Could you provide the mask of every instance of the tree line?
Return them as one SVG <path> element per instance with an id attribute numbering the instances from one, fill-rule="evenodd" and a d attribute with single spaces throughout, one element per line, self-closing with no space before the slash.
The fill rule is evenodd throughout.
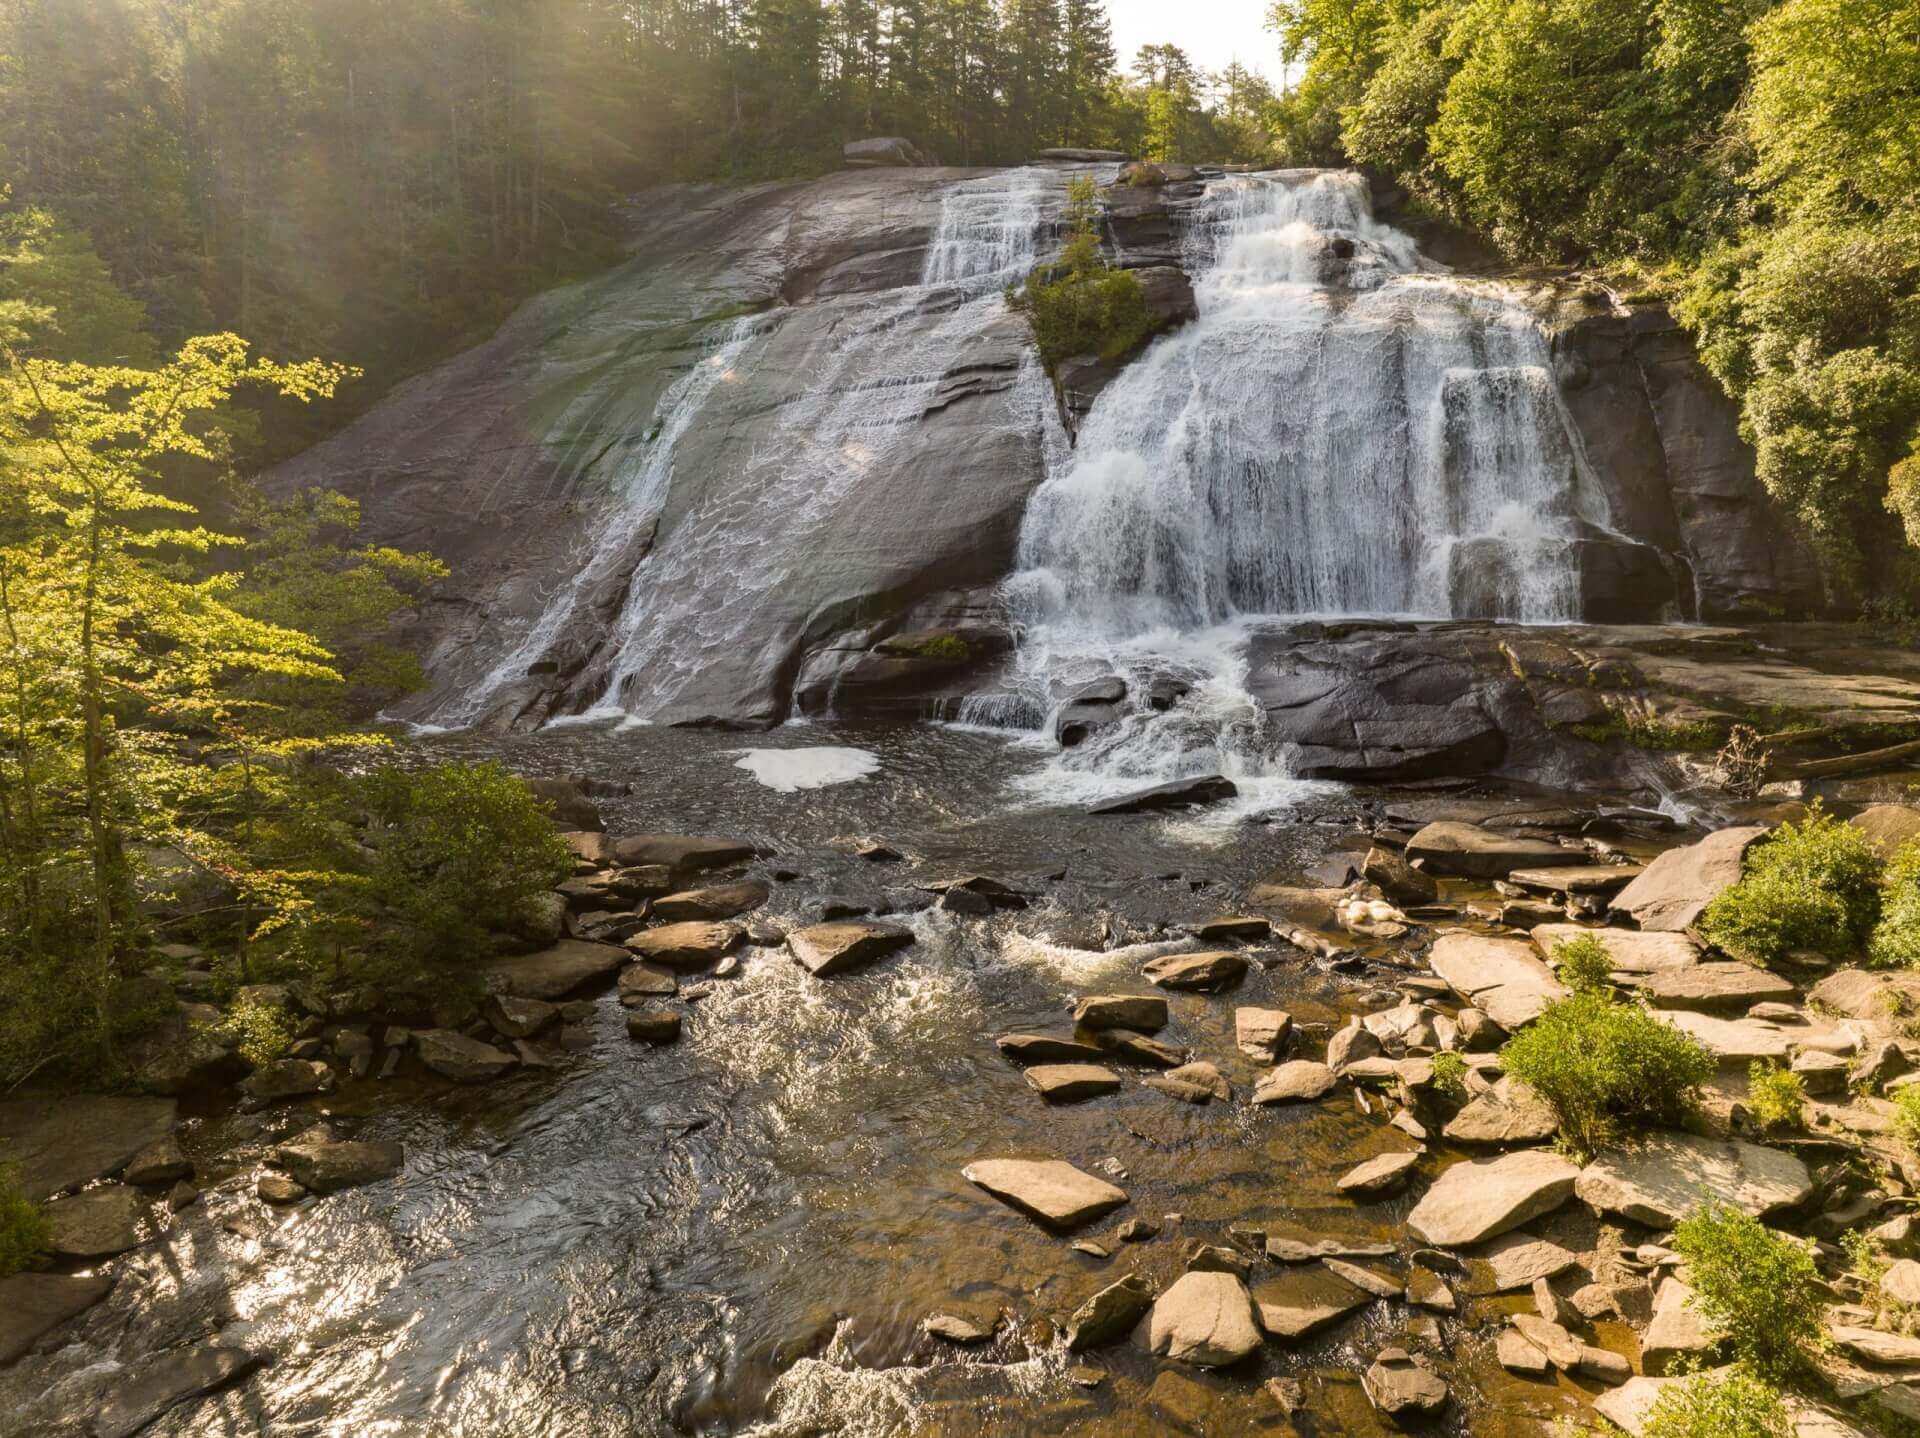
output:
<path id="1" fill-rule="evenodd" d="M 1912 626 L 1920 612 L 1920 177 L 1920 7 L 1911 0 L 1279 0 L 1270 13 L 1286 58 L 1306 71 L 1271 114 L 1277 157 L 1297 163 L 1356 163 L 1397 180 L 1428 212 L 1483 233 L 1516 260 L 1593 266 L 1630 295 L 1666 299 L 1698 339 L 1704 361 L 1738 403 L 1762 480 L 1816 544 L 1832 600 Z"/>

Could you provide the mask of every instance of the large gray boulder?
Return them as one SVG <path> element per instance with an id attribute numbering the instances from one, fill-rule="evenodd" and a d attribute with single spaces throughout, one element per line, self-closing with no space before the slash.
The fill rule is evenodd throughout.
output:
<path id="1" fill-rule="evenodd" d="M 911 930 L 899 925 L 869 921 L 840 921 L 813 926 L 787 935 L 787 945 L 794 958 L 815 977 L 823 978 L 857 970 L 914 943 L 916 938 Z"/>
<path id="2" fill-rule="evenodd" d="M 413 1033 L 413 1040 L 422 1063 L 434 1072 L 461 1084 L 481 1083 L 497 1078 L 515 1066 L 518 1061 L 515 1056 L 491 1045 L 450 1030 L 421 1030 Z"/>
<path id="3" fill-rule="evenodd" d="M 1434 945 L 1429 961 L 1433 971 L 1466 1000 L 1511 1033 L 1533 1021 L 1552 1003 L 1567 997 L 1569 992 L 1528 941 L 1493 937 L 1460 931 L 1443 934 Z"/>
<path id="4" fill-rule="evenodd" d="M 1056 1230 L 1071 1231 L 1127 1203 L 1126 1192 L 1061 1160 L 987 1160 L 976 1161 L 963 1169 L 963 1177 L 987 1193 Z"/>
<path id="5" fill-rule="evenodd" d="M 302 1142 L 279 1146 L 274 1152 L 273 1160 L 309 1191 L 324 1195 L 397 1176 L 404 1166 L 404 1151 L 398 1143 L 379 1141 Z"/>
<path id="6" fill-rule="evenodd" d="M 103 1299 L 112 1288 L 115 1280 L 106 1275 L 72 1276 L 58 1274 L 24 1273 L 0 1280 L 0 1367 L 11 1363 L 32 1349 L 41 1338 Z"/>
<path id="7" fill-rule="evenodd" d="M 139 1152 L 170 1134 L 177 1123 L 178 1104 L 171 1098 L 75 1095 L 52 1099 L 19 1099 L 0 1102 L 0 1155 L 15 1166 L 23 1194 L 38 1202 L 70 1188 L 118 1173 Z"/>
<path id="8" fill-rule="evenodd" d="M 1746 851 L 1769 831 L 1764 827 L 1750 826 L 1724 829 L 1694 844 L 1660 854 L 1647 869 L 1613 900 L 1612 913 L 1647 931 L 1679 932 L 1690 928 L 1710 902 L 1741 879 Z"/>
<path id="9" fill-rule="evenodd" d="M 1426 825 L 1407 842 L 1406 860 L 1423 864 L 1428 873 L 1480 879 L 1503 879 L 1516 870 L 1579 863 L 1582 851 L 1565 849 L 1551 841 L 1497 832 L 1466 823 L 1442 822 Z"/>
<path id="10" fill-rule="evenodd" d="M 1197 1271 L 1186 1273 L 1155 1301 L 1149 1323 L 1149 1347 L 1153 1353 L 1202 1368 L 1227 1367 L 1259 1349 L 1262 1340 L 1249 1293 L 1239 1277 L 1225 1272 Z"/>
<path id="11" fill-rule="evenodd" d="M 666 924 L 633 935 L 625 941 L 626 950 L 635 958 L 677 969 L 700 969 L 716 963 L 743 941 L 746 932 L 740 925 L 729 923 L 690 921 Z"/>
<path id="12" fill-rule="evenodd" d="M 60 1258 L 98 1259 L 124 1252 L 144 1242 L 141 1233 L 146 1206 L 135 1189 L 121 1184 L 106 1184 L 48 1204 L 46 1214 L 52 1229 L 52 1252 Z"/>
<path id="13" fill-rule="evenodd" d="M 1616 1215 L 1658 1228 L 1672 1227 L 1699 1205 L 1703 1195 L 1759 1218 L 1800 1205 L 1813 1194 L 1813 1181 L 1805 1164 L 1792 1154 L 1737 1140 L 1722 1140 L 1675 1132 L 1655 1134 L 1632 1146 L 1604 1152 L 1579 1174 L 1574 1190 L 1579 1198 L 1600 1213 Z"/>
<path id="14" fill-rule="evenodd" d="M 1374 1302 L 1374 1295 L 1355 1286 L 1319 1264 L 1291 1269 L 1278 1279 L 1260 1284 L 1254 1294 L 1260 1325 L 1270 1337 L 1284 1341 L 1297 1341 Z"/>
<path id="15" fill-rule="evenodd" d="M 1580 1169 L 1562 1156 L 1542 1150 L 1526 1150 L 1493 1158 L 1457 1163 L 1440 1176 L 1407 1217 L 1408 1230 L 1418 1239 L 1438 1247 L 1464 1247 L 1485 1242 L 1557 1209 L 1573 1196 Z"/>
<path id="16" fill-rule="evenodd" d="M 1701 961 L 1700 945 L 1686 933 L 1608 928 L 1597 929 L 1575 924 L 1548 924 L 1535 927 L 1530 933 L 1530 939 L 1543 956 L 1549 957 L 1562 945 L 1585 937 L 1598 942 L 1607 950 L 1616 974 L 1641 975 L 1688 968 Z"/>
<path id="17" fill-rule="evenodd" d="M 1132 1274 L 1098 1291 L 1073 1311 L 1066 1324 L 1066 1338 L 1069 1352 L 1081 1352 L 1125 1339 L 1152 1304 L 1154 1293 L 1152 1285 L 1143 1275 Z"/>
<path id="18" fill-rule="evenodd" d="M 566 940 L 536 953 L 495 959 L 482 967 L 482 978 L 499 992 L 515 999 L 551 1002 L 563 998 L 588 984 L 605 981 L 630 960 L 627 952 L 619 947 L 576 940 Z"/>

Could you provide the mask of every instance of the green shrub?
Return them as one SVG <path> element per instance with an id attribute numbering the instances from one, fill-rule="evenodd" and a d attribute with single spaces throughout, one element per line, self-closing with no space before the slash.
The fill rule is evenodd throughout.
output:
<path id="1" fill-rule="evenodd" d="M 1870 937 L 1868 951 L 1869 962 L 1878 967 L 1920 968 L 1920 840 L 1913 840 L 1898 849 L 1885 870 L 1880 918 Z"/>
<path id="2" fill-rule="evenodd" d="M 1563 1144 L 1577 1156 L 1585 1158 L 1618 1137 L 1626 1126 L 1642 1123 L 1679 1124 L 1696 1108 L 1701 1088 L 1716 1070 L 1716 1061 L 1701 1045 L 1637 1004 L 1618 1003 L 1601 993 L 1580 993 L 1551 1005 L 1536 1022 L 1509 1041 L 1500 1052 L 1505 1071 L 1534 1089 L 1559 1117 Z"/>
<path id="3" fill-rule="evenodd" d="M 1756 1122 L 1766 1131 L 1794 1129 L 1802 1125 L 1805 1099 L 1804 1082 L 1799 1075 L 1771 1063 L 1756 1060 L 1750 1065 L 1748 1106 Z"/>
<path id="4" fill-rule="evenodd" d="M 0 1164 L 0 1278 L 6 1278 L 35 1266 L 45 1259 L 51 1249 L 52 1237 L 51 1225 L 42 1207 L 29 1199 L 20 1191 L 16 1171 L 8 1164 Z"/>
<path id="5" fill-rule="evenodd" d="M 224 1027 L 241 1057 L 258 1070 L 285 1057 L 295 1038 L 294 1024 L 284 1010 L 253 995 L 245 995 L 238 1000 L 225 1016 Z"/>
<path id="6" fill-rule="evenodd" d="M 1720 1374 L 1701 1373 L 1682 1383 L 1670 1384 L 1661 1391 L 1647 1421 L 1644 1438 L 1791 1438 L 1794 1429 L 1780 1391 L 1764 1380 L 1737 1367 Z"/>
<path id="7" fill-rule="evenodd" d="M 1893 1097 L 1895 1111 L 1894 1122 L 1897 1135 L 1911 1148 L 1920 1151 L 1920 1086 L 1907 1086 L 1898 1090 Z"/>
<path id="8" fill-rule="evenodd" d="M 438 959 L 466 958 L 490 933 L 512 930 L 530 900 L 571 874 L 571 858 L 542 805 L 519 779 L 495 762 L 476 764 L 448 763 L 422 769 L 380 768 L 356 780 L 355 789 L 372 816 L 368 839 L 375 851 L 371 885 L 394 917 L 422 940 L 426 957 Z"/>
<path id="9" fill-rule="evenodd" d="M 1812 949 L 1839 960 L 1860 949 L 1880 916 L 1882 861 L 1866 833 L 1827 814 L 1817 804 L 1803 823 L 1784 825 L 1749 851 L 1742 880 L 1713 901 L 1702 914 L 1698 927 L 1710 943 L 1737 957 L 1764 966 L 1776 965 L 1797 949 Z"/>
<path id="10" fill-rule="evenodd" d="M 919 646 L 918 651 L 922 657 L 945 662 L 962 662 L 972 658 L 972 649 L 966 640 L 951 634 L 941 634 L 928 639 Z"/>
<path id="11" fill-rule="evenodd" d="M 1809 1247 L 1773 1231 L 1742 1211 L 1707 1200 L 1676 1227 L 1671 1246 L 1688 1262 L 1687 1281 L 1694 1291 L 1696 1308 L 1708 1327 L 1727 1334 L 1741 1360 L 1762 1377 L 1776 1381 L 1790 1378 L 1804 1366 L 1808 1354 L 1823 1342 L 1822 1315 L 1824 1289 Z"/>
<path id="12" fill-rule="evenodd" d="M 1009 296 L 1009 302 L 1026 316 L 1040 353 L 1050 372 L 1067 357 L 1089 354 L 1111 359 L 1127 355 L 1147 339 L 1156 327 L 1142 285 L 1134 273 L 1110 268 L 1100 254 L 1097 224 L 1097 201 L 1091 179 L 1075 180 L 1069 190 L 1069 239 L 1058 259 L 1033 271 L 1023 291 Z"/>
<path id="13" fill-rule="evenodd" d="M 1431 1061 L 1434 1090 L 1451 1101 L 1463 1101 L 1467 1095 L 1465 1078 L 1467 1070 L 1466 1062 L 1459 1053 L 1448 1051 L 1435 1053 Z"/>
<path id="14" fill-rule="evenodd" d="M 1555 945 L 1552 955 L 1561 982 L 1576 993 L 1591 992 L 1604 992 L 1610 989 L 1614 965 L 1611 954 L 1602 941 L 1591 935 L 1582 935 Z"/>

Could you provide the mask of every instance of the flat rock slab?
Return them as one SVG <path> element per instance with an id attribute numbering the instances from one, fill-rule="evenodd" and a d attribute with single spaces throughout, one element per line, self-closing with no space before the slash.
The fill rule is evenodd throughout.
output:
<path id="1" fill-rule="evenodd" d="M 397 1176 L 404 1166 L 404 1151 L 400 1144 L 388 1142 L 343 1141 L 331 1143 L 283 1145 L 275 1151 L 276 1159 L 296 1181 L 312 1192 L 323 1195 Z"/>
<path id="2" fill-rule="evenodd" d="M 1158 987 L 1194 992 L 1220 992 L 1240 982 L 1247 972 L 1248 966 L 1245 957 L 1233 952 L 1205 952 L 1166 955 L 1153 959 L 1144 966 L 1143 975 Z"/>
<path id="3" fill-rule="evenodd" d="M 1709 1373 L 1687 1377 L 1635 1377 L 1594 1399 L 1594 1410 L 1633 1438 L 1643 1438 L 1660 1395 L 1669 1386 L 1724 1376 L 1725 1370 L 1713 1370 Z M 1865 1431 L 1795 1395 L 1789 1394 L 1785 1399 L 1793 1438 L 1867 1438 Z"/>
<path id="4" fill-rule="evenodd" d="M 1580 1257 L 1553 1241 L 1521 1234 L 1510 1234 L 1497 1240 L 1470 1261 L 1470 1272 L 1476 1280 L 1474 1287 L 1475 1292 L 1506 1292 L 1530 1287 L 1540 1279 L 1554 1277 L 1577 1266 Z"/>
<path id="5" fill-rule="evenodd" d="M 103 1299 L 112 1290 L 114 1279 L 104 1276 L 71 1277 L 66 1275 L 27 1273 L 0 1280 L 0 1367 L 25 1355 L 44 1336 Z"/>
<path id="6" fill-rule="evenodd" d="M 613 845 L 613 855 L 616 863 L 623 868 L 658 865 L 683 873 L 698 872 L 745 863 L 755 856 L 754 846 L 739 840 L 648 834 L 619 839 Z"/>
<path id="7" fill-rule="evenodd" d="M 1104 1051 L 1098 1046 L 1067 1037 L 1051 1035 L 1018 1033 L 1002 1035 L 995 1042 L 1000 1051 L 1013 1063 L 1022 1065 L 1037 1064 L 1075 1064 L 1095 1062 L 1103 1056 Z"/>
<path id="8" fill-rule="evenodd" d="M 1746 1069 L 1755 1059 L 1787 1063 L 1794 1041 L 1789 1033 L 1769 1023 L 1750 1019 L 1731 1020 L 1685 1010 L 1662 1010 L 1661 1017 L 1669 1024 L 1692 1037 L 1716 1057 L 1723 1068 Z"/>
<path id="9" fill-rule="evenodd" d="M 1648 1374 L 1661 1375 L 1678 1366 L 1694 1364 L 1708 1355 L 1718 1346 L 1694 1303 L 1694 1290 L 1678 1277 L 1670 1274 L 1662 1281 L 1655 1296 L 1652 1316 L 1641 1338 L 1641 1364 Z"/>
<path id="10" fill-rule="evenodd" d="M 1081 1352 L 1126 1338 L 1153 1303 L 1153 1287 L 1143 1276 L 1131 1274 L 1121 1280 L 1098 1291 L 1073 1311 L 1066 1326 L 1067 1345 L 1070 1352 Z"/>
<path id="11" fill-rule="evenodd" d="M 1260 1325 L 1269 1336 L 1286 1342 L 1301 1339 L 1374 1302 L 1374 1295 L 1354 1286 L 1323 1266 L 1316 1265 L 1292 1270 L 1275 1280 L 1261 1284 L 1254 1294 Z"/>
<path id="12" fill-rule="evenodd" d="M 1508 881 L 1522 887 L 1551 893 L 1583 895 L 1610 894 L 1626 886 L 1644 872 L 1644 865 L 1596 865 L 1582 867 L 1558 867 L 1513 870 L 1507 877 Z"/>
<path id="13" fill-rule="evenodd" d="M 1167 1000 L 1163 997 L 1142 995 L 1095 995 L 1085 997 L 1078 1001 L 1072 1013 L 1077 1026 L 1092 1030 L 1124 1029 L 1146 1033 L 1156 1032 L 1167 1024 L 1169 1015 Z"/>
<path id="14" fill-rule="evenodd" d="M 967 1180 L 1008 1205 L 1059 1231 L 1071 1231 L 1127 1203 L 1126 1192 L 1061 1160 L 1002 1160 L 979 1160 L 962 1170 Z"/>
<path id="15" fill-rule="evenodd" d="M 1262 1339 L 1250 1295 L 1241 1280 L 1231 1273 L 1212 1271 L 1188 1271 L 1155 1301 L 1149 1322 L 1149 1348 L 1155 1354 L 1200 1367 L 1213 1368 L 1229 1366 L 1259 1349 Z"/>
<path id="16" fill-rule="evenodd" d="M 177 1121 L 178 1104 L 171 1098 L 95 1096 L 76 1096 L 50 1100 L 37 1099 L 0 1102 L 0 1155 L 16 1165 L 21 1189 L 30 1200 L 43 1201 L 54 1194 L 119 1172 L 138 1153 L 171 1132 Z"/>
<path id="17" fill-rule="evenodd" d="M 61 1257 L 84 1259 L 102 1258 L 128 1251 L 143 1242 L 140 1230 L 146 1207 L 137 1191 L 123 1184 L 107 1184 L 47 1205 L 46 1215 L 52 1226 L 54 1255 Z"/>
<path id="18" fill-rule="evenodd" d="M 1121 1087 L 1120 1076 L 1109 1069 L 1091 1064 L 1037 1064 L 1025 1070 L 1025 1078 L 1031 1086 L 1050 1102 L 1076 1102 L 1115 1092 Z"/>
<path id="19" fill-rule="evenodd" d="M 910 946 L 916 941 L 912 930 L 896 924 L 859 920 L 848 920 L 816 925 L 788 934 L 787 945 L 792 956 L 815 977 L 830 977 L 863 968 L 890 954 Z"/>
<path id="20" fill-rule="evenodd" d="M 215 1341 L 191 1349 L 161 1354 L 122 1373 L 94 1413 L 92 1433 L 98 1438 L 131 1438 L 169 1410 L 264 1366 L 265 1355 Z"/>
<path id="21" fill-rule="evenodd" d="M 591 983 L 602 981 L 616 973 L 631 960 L 627 952 L 619 947 L 576 940 L 566 940 L 540 952 L 497 959 L 483 966 L 482 975 L 493 989 L 514 998 L 548 1001 L 558 1000 Z"/>
<path id="22" fill-rule="evenodd" d="M 1239 792 L 1236 785 L 1222 776 L 1212 775 L 1153 787 L 1091 806 L 1087 812 L 1096 815 L 1123 815 L 1154 812 L 1211 804 L 1235 797 Z"/>
<path id="23" fill-rule="evenodd" d="M 1743 962 L 1711 962 L 1650 975 L 1639 990 L 1655 1008 L 1712 1013 L 1741 1013 L 1761 1002 L 1791 1002 L 1799 996 L 1796 985 L 1780 976 Z"/>
<path id="24" fill-rule="evenodd" d="M 1525 1084 L 1509 1076 L 1501 1078 L 1492 1088 L 1474 1098 L 1447 1123 L 1442 1134 L 1451 1141 L 1465 1144 L 1518 1145 L 1546 1142 L 1557 1134 L 1560 1122 L 1549 1105 Z"/>
<path id="25" fill-rule="evenodd" d="M 1568 996 L 1568 991 L 1527 940 L 1495 938 L 1459 931 L 1443 934 L 1435 944 L 1429 961 L 1434 972 L 1459 994 L 1511 1033 L 1533 1021 L 1552 1003 Z"/>
<path id="26" fill-rule="evenodd" d="M 420 1030 L 412 1036 L 422 1063 L 433 1072 L 459 1083 L 481 1083 L 498 1077 L 517 1065 L 517 1057 L 494 1046 L 451 1030 Z"/>
<path id="27" fill-rule="evenodd" d="M 1689 968 L 1701 961 L 1701 947 L 1685 933 L 1651 932 L 1611 928 L 1591 928 L 1577 924 L 1561 923 L 1538 926 L 1531 931 L 1531 941 L 1543 956 L 1550 956 L 1559 945 L 1584 937 L 1596 940 L 1607 949 L 1616 973 L 1648 974 Z"/>
<path id="28" fill-rule="evenodd" d="M 1336 1080 L 1332 1070 L 1326 1064 L 1304 1060 L 1295 1060 L 1277 1066 L 1261 1077 L 1252 1095 L 1252 1102 L 1261 1105 L 1298 1102 L 1313 1102 L 1325 1097 L 1335 1086 Z"/>
<path id="29" fill-rule="evenodd" d="M 1362 1197 L 1374 1197 L 1389 1193 L 1401 1188 L 1418 1166 L 1423 1154 L 1417 1151 L 1380 1155 L 1359 1165 L 1342 1176 L 1336 1184 L 1340 1192 Z"/>
<path id="30" fill-rule="evenodd" d="M 619 976 L 618 989 L 623 1001 L 629 999 L 641 1000 L 674 996 L 678 989 L 678 980 L 675 972 L 663 966 L 642 962 L 635 962 L 622 969 Z"/>
<path id="31" fill-rule="evenodd" d="M 1400 1349 L 1384 1350 L 1362 1376 L 1363 1389 L 1375 1408 L 1390 1419 L 1401 1421 L 1437 1413 L 1447 1405 L 1450 1396 L 1447 1384 L 1430 1366 L 1430 1359 L 1411 1355 Z"/>
<path id="32" fill-rule="evenodd" d="M 636 934 L 625 941 L 625 947 L 633 957 L 679 970 L 703 968 L 716 962 L 734 949 L 744 939 L 745 931 L 738 925 L 724 922 L 688 921 L 668 924 Z"/>
<path id="33" fill-rule="evenodd" d="M 1440 1247 L 1463 1247 L 1485 1242 L 1558 1208 L 1573 1196 L 1580 1170 L 1568 1160 L 1551 1152 L 1531 1150 L 1456 1164 L 1438 1178 L 1407 1218 L 1409 1230 L 1424 1242 Z"/>
<path id="34" fill-rule="evenodd" d="M 1829 1330 L 1834 1342 L 1861 1360 L 1886 1367 L 1913 1369 L 1920 1368 L 1920 1339 L 1908 1335 L 1854 1326 L 1840 1325 Z"/>
<path id="35" fill-rule="evenodd" d="M 1896 804 L 1879 804 L 1870 806 L 1851 818 L 1848 822 L 1868 835 L 1880 853 L 1889 857 L 1902 845 L 1920 836 L 1920 808 Z"/>
<path id="36" fill-rule="evenodd" d="M 1758 1218 L 1807 1201 L 1814 1187 L 1806 1165 L 1791 1154 L 1745 1142 L 1713 1139 L 1682 1133 L 1666 1133 L 1635 1146 L 1605 1152 L 1580 1173 L 1574 1190 L 1579 1198 L 1600 1213 L 1616 1214 L 1656 1228 L 1671 1227 L 1699 1205 L 1703 1193 Z"/>
<path id="37" fill-rule="evenodd" d="M 1405 853 L 1409 863 L 1419 863 L 1429 874 L 1478 879 L 1505 879 L 1516 870 L 1571 866 L 1579 862 L 1580 854 L 1549 841 L 1496 832 L 1468 823 L 1442 821 L 1426 825 L 1409 840 Z"/>
<path id="38" fill-rule="evenodd" d="M 653 901 L 649 912 L 651 916 L 663 922 L 727 920 L 752 912 L 767 903 L 771 895 L 770 885 L 759 881 L 743 881 L 736 883 L 700 888 L 667 895 Z"/>
<path id="39" fill-rule="evenodd" d="M 1292 1017 L 1286 1010 L 1251 1007 L 1242 1007 L 1235 1010 L 1235 1035 L 1237 1047 L 1246 1056 L 1258 1062 L 1272 1063 L 1288 1044 L 1292 1028 Z"/>
<path id="40" fill-rule="evenodd" d="M 1763 826 L 1724 829 L 1694 844 L 1659 855 L 1613 902 L 1612 912 L 1629 920 L 1643 931 L 1680 932 L 1692 926 L 1709 903 L 1741 879 L 1746 851 L 1769 831 Z"/>

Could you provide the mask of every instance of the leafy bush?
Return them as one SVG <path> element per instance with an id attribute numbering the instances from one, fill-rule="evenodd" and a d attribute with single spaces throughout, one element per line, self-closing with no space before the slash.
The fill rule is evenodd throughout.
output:
<path id="1" fill-rule="evenodd" d="M 1869 939 L 1868 958 L 1873 965 L 1883 967 L 1920 968 L 1920 839 L 1901 846 L 1887 865 L 1882 895 L 1881 916 Z"/>
<path id="2" fill-rule="evenodd" d="M 1582 935 L 1555 945 L 1552 955 L 1561 982 L 1576 993 L 1607 991 L 1611 986 L 1613 959 L 1604 943 L 1592 935 Z"/>
<path id="3" fill-rule="evenodd" d="M 1043 359 L 1050 371 L 1070 356 L 1092 354 L 1107 358 L 1123 357 L 1144 342 L 1155 328 L 1142 284 L 1131 272 L 1111 269 L 1100 254 L 1095 193 L 1091 179 L 1076 180 L 1069 189 L 1069 238 L 1058 260 L 1034 270 L 1023 291 L 1008 300 L 1026 316 Z"/>
<path id="4" fill-rule="evenodd" d="M 940 634 L 927 640 L 919 646 L 919 653 L 923 657 L 944 662 L 964 662 L 972 657 L 972 649 L 966 640 L 951 634 Z"/>
<path id="5" fill-rule="evenodd" d="M 355 780 L 354 787 L 373 818 L 367 840 L 375 847 L 372 887 L 396 918 L 423 939 L 428 958 L 463 958 L 491 932 L 511 929 L 533 896 L 564 880 L 571 871 L 571 857 L 540 802 L 522 782 L 495 762 L 476 764 L 447 763 L 419 770 L 385 766 Z"/>
<path id="6" fill-rule="evenodd" d="M 42 1207 L 28 1199 L 20 1190 L 16 1174 L 11 1165 L 0 1164 L 0 1280 L 35 1266 L 47 1257 L 52 1241 L 51 1225 Z"/>
<path id="7" fill-rule="evenodd" d="M 1534 1089 L 1559 1117 L 1563 1143 L 1575 1154 L 1585 1158 L 1618 1137 L 1625 1126 L 1643 1122 L 1677 1125 L 1696 1108 L 1701 1088 L 1716 1070 L 1716 1061 L 1700 1044 L 1637 1004 L 1617 1003 L 1603 993 L 1578 993 L 1549 1007 L 1535 1023 L 1510 1040 L 1500 1052 L 1505 1071 Z"/>
<path id="8" fill-rule="evenodd" d="M 1437 1093 L 1452 1101 L 1465 1100 L 1467 1093 L 1465 1078 L 1467 1067 L 1464 1058 L 1456 1052 L 1443 1051 L 1435 1054 L 1431 1060 L 1433 1087 Z"/>
<path id="9" fill-rule="evenodd" d="M 293 1022 L 283 1009 L 249 994 L 241 997 L 226 1014 L 224 1026 L 242 1058 L 256 1068 L 262 1068 L 285 1057 L 295 1038 Z"/>
<path id="10" fill-rule="evenodd" d="M 1894 1121 L 1897 1135 L 1911 1148 L 1920 1151 L 1920 1086 L 1907 1086 L 1898 1090 L 1893 1096 L 1895 1110 Z"/>
<path id="11" fill-rule="evenodd" d="M 1767 1131 L 1799 1128 L 1802 1124 L 1805 1099 L 1805 1084 L 1799 1075 L 1770 1063 L 1756 1060 L 1749 1068 L 1749 1108 L 1758 1124 Z"/>
<path id="12" fill-rule="evenodd" d="M 1737 1367 L 1720 1374 L 1701 1373 L 1682 1383 L 1671 1384 L 1662 1390 L 1648 1418 L 1644 1438 L 1789 1438 L 1794 1429 L 1780 1391 L 1764 1380 Z"/>
<path id="13" fill-rule="evenodd" d="M 1823 1284 L 1808 1246 L 1771 1230 L 1742 1211 L 1708 1199 L 1676 1227 L 1671 1247 L 1688 1261 L 1687 1282 L 1694 1291 L 1696 1309 L 1710 1328 L 1727 1334 L 1741 1360 L 1760 1376 L 1775 1381 L 1790 1378 L 1805 1365 L 1806 1355 L 1822 1343 Z"/>
<path id="14" fill-rule="evenodd" d="M 1702 914 L 1699 929 L 1710 942 L 1734 956 L 1764 966 L 1776 965 L 1795 949 L 1813 949 L 1836 959 L 1847 957 L 1864 943 L 1880 915 L 1882 860 L 1865 832 L 1824 812 L 1817 804 L 1802 824 L 1786 824 L 1749 850 L 1743 879 L 1712 902 Z"/>

